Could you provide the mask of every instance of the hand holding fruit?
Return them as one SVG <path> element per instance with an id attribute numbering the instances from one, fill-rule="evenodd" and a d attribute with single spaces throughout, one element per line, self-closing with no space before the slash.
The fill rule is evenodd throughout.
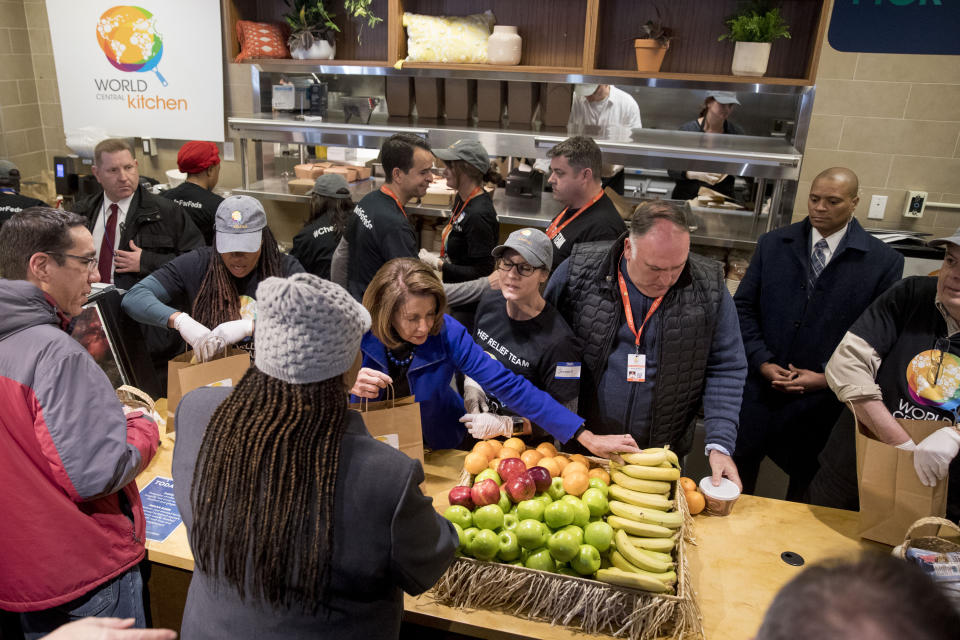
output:
<path id="1" fill-rule="evenodd" d="M 380 390 L 393 383 L 392 378 L 387 374 L 365 367 L 359 370 L 356 381 L 350 391 L 351 394 L 363 398 L 374 399 L 378 398 L 380 394 Z"/>
<path id="2" fill-rule="evenodd" d="M 469 377 L 464 377 L 464 399 L 465 411 L 469 414 L 486 413 L 489 409 L 486 395 L 481 386 Z"/>
<path id="3" fill-rule="evenodd" d="M 475 438 L 479 440 L 486 440 L 500 435 L 509 436 L 512 434 L 513 426 L 513 421 L 511 417 L 507 416 L 501 416 L 490 413 L 477 413 L 473 414 L 466 414 L 460 418 L 460 422 L 465 424 L 470 434 Z"/>
<path id="4" fill-rule="evenodd" d="M 628 434 L 604 435 L 596 435 L 585 429 L 576 440 L 595 455 L 599 457 L 611 459 L 618 462 L 623 462 L 617 454 L 621 452 L 639 452 L 640 450 L 634 438 Z"/>

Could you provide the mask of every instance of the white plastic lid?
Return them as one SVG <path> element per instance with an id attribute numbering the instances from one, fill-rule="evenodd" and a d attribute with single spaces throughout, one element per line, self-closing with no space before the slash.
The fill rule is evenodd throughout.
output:
<path id="1" fill-rule="evenodd" d="M 740 490 L 735 483 L 726 478 L 721 478 L 720 485 L 716 488 L 712 483 L 712 476 L 706 476 L 700 481 L 699 485 L 701 492 L 707 496 L 715 499 L 728 501 L 738 498 L 740 494 Z"/>

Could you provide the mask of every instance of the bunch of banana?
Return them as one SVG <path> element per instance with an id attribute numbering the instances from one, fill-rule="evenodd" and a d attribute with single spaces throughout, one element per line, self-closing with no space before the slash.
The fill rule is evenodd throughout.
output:
<path id="1" fill-rule="evenodd" d="M 597 571 L 597 580 L 657 593 L 671 592 L 677 580 L 674 563 L 669 554 L 645 549 L 636 546 L 623 529 L 618 529 L 615 535 L 615 548 L 611 548 L 608 555 L 612 568 Z"/>

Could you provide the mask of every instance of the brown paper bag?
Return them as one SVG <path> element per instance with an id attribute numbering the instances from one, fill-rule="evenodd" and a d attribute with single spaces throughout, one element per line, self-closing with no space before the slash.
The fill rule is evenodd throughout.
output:
<path id="1" fill-rule="evenodd" d="M 360 411 L 366 426 L 371 435 L 401 451 L 410 457 L 424 464 L 424 455 L 419 406 L 413 396 L 370 402 L 351 403 L 350 408 Z"/>
<path id="2" fill-rule="evenodd" d="M 902 543 L 905 534 L 915 521 L 926 516 L 944 516 L 946 511 L 947 481 L 941 481 L 934 487 L 927 487 L 922 484 L 914 469 L 913 452 L 902 451 L 893 446 L 880 442 L 865 428 L 858 424 L 856 438 L 858 482 L 860 503 L 860 537 L 893 546 Z M 899 419 L 898 423 L 903 427 L 914 441 L 918 443 L 935 431 L 945 426 L 945 422 Z"/>
<path id="3" fill-rule="evenodd" d="M 235 386 L 250 366 L 250 358 L 248 352 L 232 347 L 227 349 L 224 356 L 205 363 L 190 363 L 194 351 L 189 351 L 176 357 L 168 362 L 167 425 L 167 433 L 175 430 L 174 419 L 176 408 L 180 400 L 186 393 L 202 386 Z"/>

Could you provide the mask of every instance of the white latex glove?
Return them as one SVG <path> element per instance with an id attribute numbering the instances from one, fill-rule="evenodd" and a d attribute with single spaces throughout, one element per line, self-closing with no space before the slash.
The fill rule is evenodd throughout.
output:
<path id="1" fill-rule="evenodd" d="M 196 351 L 198 347 L 201 343 L 211 332 L 208 328 L 196 321 L 186 313 L 181 313 L 174 319 L 174 327 L 180 334 L 185 341 Z"/>
<path id="2" fill-rule="evenodd" d="M 233 345 L 243 340 L 248 337 L 252 336 L 254 328 L 254 323 L 252 319 L 229 321 L 220 324 L 212 330 L 211 334 L 222 338 L 226 345 Z"/>
<path id="3" fill-rule="evenodd" d="M 380 389 L 383 389 L 393 382 L 391 377 L 385 373 L 372 369 L 364 367 L 359 370 L 355 383 L 349 393 L 362 398 L 375 399 L 380 395 Z"/>
<path id="4" fill-rule="evenodd" d="M 686 173 L 686 177 L 691 180 L 697 180 L 708 184 L 715 185 L 723 179 L 725 178 L 725 174 L 707 172 L 687 171 Z"/>
<path id="5" fill-rule="evenodd" d="M 501 416 L 491 413 L 478 413 L 474 414 L 466 414 L 460 418 L 460 422 L 465 424 L 470 434 L 475 438 L 479 440 L 483 440 L 502 435 L 508 437 L 512 435 L 513 431 L 513 421 L 511 417 L 507 416 Z"/>
<path id="6" fill-rule="evenodd" d="M 916 451 L 916 445 L 912 440 L 908 440 L 896 446 L 896 448 L 905 451 Z"/>
<path id="7" fill-rule="evenodd" d="M 918 444 L 914 453 L 914 462 L 915 470 L 922 483 L 927 486 L 935 486 L 938 481 L 947 477 L 949 465 L 960 451 L 960 434 L 955 427 L 944 427 L 933 433 Z"/>
<path id="8" fill-rule="evenodd" d="M 420 249 L 419 254 L 419 259 L 430 268 L 436 271 L 440 271 L 442 268 L 443 261 L 437 253 L 429 251 L 425 249 Z"/>
<path id="9" fill-rule="evenodd" d="M 464 401 L 465 409 L 468 414 L 485 413 L 489 411 L 487 397 L 481 386 L 469 377 L 464 377 Z"/>

